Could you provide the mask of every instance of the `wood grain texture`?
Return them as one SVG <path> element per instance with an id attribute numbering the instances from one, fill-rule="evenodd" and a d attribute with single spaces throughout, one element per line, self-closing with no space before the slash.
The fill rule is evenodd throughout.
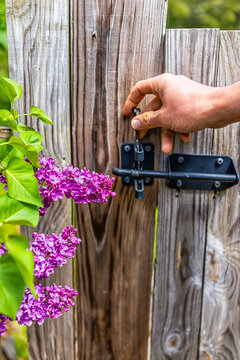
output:
<path id="1" fill-rule="evenodd" d="M 71 162 L 70 139 L 70 120 L 69 61 L 69 2 L 65 0 L 44 1 L 38 0 L 6 0 L 6 7 L 9 53 L 9 69 L 10 77 L 21 84 L 23 88 L 23 98 L 17 102 L 17 110 L 21 113 L 29 112 L 30 105 L 41 107 L 53 120 L 55 126 L 47 126 L 34 119 L 26 119 L 27 124 L 31 124 L 43 134 L 45 147 L 44 154 L 53 157 L 59 166 L 65 166 Z M 43 326 L 32 326 L 29 331 L 29 359 L 48 360 L 65 359 L 69 360 L 74 358 L 74 351 L 73 310 L 56 320 L 46 320 Z M 69 201 L 62 201 L 53 205 L 48 215 L 41 219 L 37 231 L 46 233 L 59 232 L 66 226 L 71 224 L 71 205 Z M 72 264 L 70 263 L 48 279 L 48 284 L 72 285 Z M 29 238 L 32 231 L 28 231 Z"/>
<path id="2" fill-rule="evenodd" d="M 207 242 L 205 267 L 202 320 L 201 331 L 201 337 L 199 358 L 202 360 L 212 359 L 217 360 L 236 360 L 240 359 L 240 344 L 239 340 L 240 334 L 239 324 L 240 318 L 240 307 L 239 303 L 240 285 L 240 200 L 239 194 L 240 188 L 238 185 L 219 195 L 214 199 L 210 195 L 209 206 L 209 217 L 207 229 Z M 230 84 L 240 80 L 240 51 L 239 47 L 240 37 L 240 31 L 222 31 L 220 38 L 219 68 L 218 77 L 218 86 L 222 86 Z M 239 123 L 214 131 L 214 138 L 212 152 L 214 153 L 228 155 L 233 158 L 238 169 L 240 168 L 240 149 L 239 145 L 240 127 Z"/>
<path id="3" fill-rule="evenodd" d="M 76 268 L 77 287 L 80 293 L 76 321 L 76 358 L 83 360 L 134 359 L 145 360 L 147 355 L 147 344 L 152 265 L 152 253 L 154 226 L 154 213 L 157 200 L 157 184 L 152 188 L 146 190 L 144 200 L 135 200 L 133 189 L 121 186 L 121 180 L 117 180 L 115 184 L 116 198 L 103 205 L 90 205 L 78 206 L 76 218 L 83 242 L 80 250 Z M 165 27 L 166 1 L 159 0 L 101 1 L 80 1 L 74 0 L 72 4 L 72 106 L 73 121 L 72 134 L 74 165 L 87 166 L 89 169 L 111 174 L 111 167 L 120 165 L 120 147 L 123 142 L 135 140 L 128 119 L 123 119 L 122 108 L 130 89 L 137 81 L 160 73 L 162 62 L 162 37 Z M 156 144 L 156 154 L 159 154 L 159 132 L 154 131 L 147 138 Z"/>
<path id="4" fill-rule="evenodd" d="M 0 140 L 4 139 L 5 138 L 10 137 L 12 134 L 11 129 L 8 127 L 0 126 Z"/>
<path id="5" fill-rule="evenodd" d="M 153 312 L 152 349 L 152 360 L 174 359 L 179 360 L 196 360 L 198 355 L 199 335 L 201 313 L 202 283 L 208 203 L 208 194 L 204 192 L 183 191 L 178 195 L 175 190 L 170 190 L 161 182 L 158 200 L 159 217 L 157 243 L 157 255 L 155 267 L 155 278 Z M 171 73 L 185 75 L 199 82 L 209 85 L 216 85 L 219 44 L 219 29 L 189 29 L 187 30 L 168 30 L 166 41 L 166 71 Z M 199 153 L 210 153 L 212 146 L 212 131 L 206 130 L 193 135 L 191 143 L 183 144 L 175 138 L 174 152 Z M 166 157 L 162 156 L 160 164 L 161 169 L 166 165 Z"/>

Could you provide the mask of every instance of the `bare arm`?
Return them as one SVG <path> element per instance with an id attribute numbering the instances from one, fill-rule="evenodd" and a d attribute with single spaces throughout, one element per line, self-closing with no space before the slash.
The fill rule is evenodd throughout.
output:
<path id="1" fill-rule="evenodd" d="M 133 107 L 138 105 L 140 101 L 144 98 L 146 94 L 153 94 L 154 96 L 147 106 L 144 112 L 132 119 L 132 127 L 137 130 L 141 130 L 140 137 L 144 136 L 149 128 L 162 127 L 162 151 L 167 153 L 172 150 L 174 132 L 179 132 L 182 140 L 186 142 L 190 141 L 190 133 L 207 128 L 220 128 L 235 122 L 240 121 L 240 82 L 224 87 L 211 87 L 197 83 L 183 76 L 167 74 L 164 74 L 153 78 L 141 81 L 132 89 L 126 101 L 123 111 L 124 115 L 131 116 Z"/>

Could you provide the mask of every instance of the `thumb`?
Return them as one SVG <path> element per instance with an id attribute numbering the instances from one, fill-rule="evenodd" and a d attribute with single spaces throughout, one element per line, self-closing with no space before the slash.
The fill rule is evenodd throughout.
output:
<path id="1" fill-rule="evenodd" d="M 133 118 L 131 122 L 132 127 L 136 130 L 141 130 L 154 128 L 163 126 L 163 122 L 161 118 L 162 112 L 163 111 L 160 110 L 156 111 L 151 111 L 140 114 Z"/>

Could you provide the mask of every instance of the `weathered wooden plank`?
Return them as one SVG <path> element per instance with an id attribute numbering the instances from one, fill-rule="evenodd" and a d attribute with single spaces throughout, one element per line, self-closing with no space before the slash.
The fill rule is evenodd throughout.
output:
<path id="1" fill-rule="evenodd" d="M 159 218 L 157 242 L 157 257 L 155 267 L 155 278 L 153 312 L 152 355 L 152 360 L 177 359 L 191 360 L 197 359 L 198 349 L 198 339 L 200 324 L 202 289 L 202 283 L 208 200 L 208 194 L 203 192 L 182 191 L 179 195 L 173 190 L 167 189 L 162 181 L 161 183 L 158 200 Z M 196 29 L 182 30 L 167 30 L 166 49 L 166 71 L 171 73 L 184 75 L 204 84 L 215 85 L 216 81 L 219 41 L 219 29 Z M 185 145 L 175 138 L 174 152 L 199 153 L 210 153 L 212 144 L 212 131 L 206 130 L 193 135 L 191 143 Z M 162 155 L 161 168 L 166 164 L 166 158 Z"/>
<path id="2" fill-rule="evenodd" d="M 119 165 L 120 145 L 125 141 L 134 141 L 133 132 L 127 119 L 123 119 L 122 108 L 130 89 L 138 80 L 159 74 L 161 70 L 162 56 L 162 36 L 165 26 L 166 0 L 96 1 L 82 1 L 72 0 L 72 111 L 73 117 L 72 132 L 74 165 L 87 166 L 89 169 L 111 174 L 111 167 Z M 76 358 L 84 360 L 131 359 L 146 360 L 152 264 L 152 252 L 154 225 L 154 212 L 157 198 L 156 187 L 146 190 L 145 199 L 140 201 L 134 199 L 133 189 L 123 188 L 119 179 L 114 186 L 118 196 L 106 205 L 86 205 L 77 207 L 77 221 L 83 241 L 76 267 L 77 285 L 80 294 L 76 322 L 77 336 Z M 156 154 L 159 153 L 159 133 L 153 131 L 148 138 L 156 144 Z"/>
<path id="3" fill-rule="evenodd" d="M 200 350 L 199 359 L 229 359 L 236 360 L 240 359 L 240 344 L 239 340 L 240 334 L 239 324 L 240 318 L 239 296 L 240 290 L 240 212 L 239 192 L 240 187 L 236 186 L 224 193 L 217 195 L 215 199 L 210 195 L 209 208 L 209 217 L 207 229 L 207 245 L 206 252 L 202 318 Z M 222 31 L 220 39 L 219 70 L 218 75 L 218 86 L 228 85 L 240 80 L 240 51 L 239 47 L 240 37 L 240 31 Z M 234 159 L 239 170 L 240 166 L 240 150 L 239 143 L 240 125 L 237 123 L 222 129 L 214 131 L 214 138 L 212 152 L 217 154 L 228 155 Z"/>
<path id="4" fill-rule="evenodd" d="M 41 124 L 35 120 L 26 119 L 28 124 L 33 124 L 44 136 L 45 149 L 43 154 L 53 157 L 58 165 L 63 166 L 71 163 L 70 144 L 70 124 L 69 63 L 69 0 L 42 1 L 38 0 L 28 0 L 24 1 L 12 0 L 6 0 L 6 7 L 9 53 L 9 72 L 12 79 L 18 81 L 24 88 L 23 99 L 17 103 L 17 108 L 22 114 L 30 109 L 31 104 L 42 108 L 54 121 L 54 127 Z M 57 320 L 47 320 L 43 326 L 32 326 L 29 332 L 29 343 L 30 359 L 44 360 L 69 359 L 74 359 L 74 347 L 73 314 L 72 310 Z M 70 202 L 62 201 L 54 205 L 49 212 L 49 216 L 43 217 L 37 230 L 46 233 L 59 232 L 66 226 L 71 224 L 71 207 Z M 66 284 L 72 285 L 72 264 L 70 263 L 48 279 L 48 283 Z"/>
<path id="5" fill-rule="evenodd" d="M 5 138 L 10 137 L 12 134 L 11 129 L 8 127 L 0 126 L 0 140 L 4 139 Z"/>

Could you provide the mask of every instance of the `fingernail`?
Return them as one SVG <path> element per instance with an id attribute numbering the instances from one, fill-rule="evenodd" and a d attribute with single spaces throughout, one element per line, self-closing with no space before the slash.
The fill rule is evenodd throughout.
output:
<path id="1" fill-rule="evenodd" d="M 132 121 L 132 126 L 135 130 L 139 130 L 143 128 L 141 122 L 137 119 L 136 119 Z"/>

